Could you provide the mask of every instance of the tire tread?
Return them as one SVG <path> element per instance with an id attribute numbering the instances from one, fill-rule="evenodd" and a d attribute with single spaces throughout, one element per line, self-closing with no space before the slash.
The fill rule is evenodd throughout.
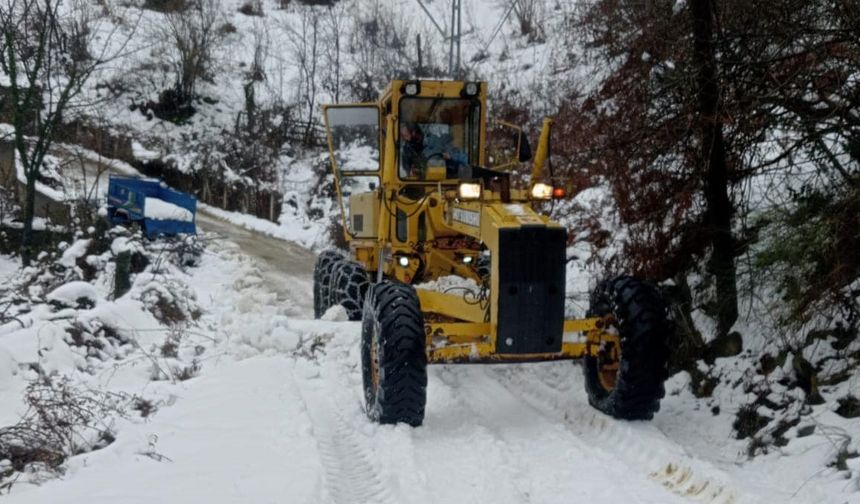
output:
<path id="1" fill-rule="evenodd" d="M 385 424 L 405 423 L 415 427 L 423 423 L 426 403 L 427 369 L 422 315 L 417 295 L 411 286 L 389 281 L 371 286 L 364 307 L 362 330 L 362 363 L 368 416 L 375 421 Z M 373 390 L 370 369 L 370 348 L 374 323 L 379 325 L 379 390 Z"/>
<path id="2" fill-rule="evenodd" d="M 598 378 L 598 366 L 596 357 L 586 357 L 584 367 L 586 388 L 591 406 L 616 418 L 632 420 L 650 420 L 660 407 L 660 401 L 665 395 L 664 383 L 667 377 L 667 366 L 668 350 L 664 341 L 671 329 L 665 304 L 654 286 L 630 276 L 621 276 L 600 283 L 592 294 L 588 317 L 613 315 L 621 340 L 621 364 L 615 388 L 610 391 L 605 391 Z"/>

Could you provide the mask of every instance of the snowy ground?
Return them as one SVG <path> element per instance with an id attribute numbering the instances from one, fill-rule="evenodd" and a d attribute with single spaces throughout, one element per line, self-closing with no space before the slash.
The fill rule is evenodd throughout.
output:
<path id="1" fill-rule="evenodd" d="M 284 238 L 291 235 L 305 246 L 320 247 L 320 228 L 290 218 L 287 226 L 202 206 L 196 219 L 209 245 L 201 265 L 184 277 L 206 314 L 192 329 L 192 343 L 204 349 L 199 377 L 186 381 L 150 381 L 151 364 L 144 359 L 106 368 L 87 382 L 101 389 L 142 395 L 159 405 L 152 417 L 118 420 L 116 442 L 102 450 L 72 458 L 63 476 L 37 486 L 22 482 L 13 486 L 9 502 L 75 502 L 87 499 L 128 502 L 205 500 L 209 502 L 439 502 L 566 502 L 579 499 L 595 502 L 772 502 L 825 503 L 860 502 L 855 479 L 826 466 L 838 444 L 840 417 L 824 409 L 811 417 L 820 421 L 816 435 L 793 439 L 788 447 L 748 461 L 745 442 L 733 439 L 731 420 L 743 401 L 733 390 L 706 403 L 691 396 L 685 374 L 671 378 L 662 410 L 651 423 L 616 422 L 588 407 L 580 368 L 570 362 L 513 366 L 437 366 L 430 369 L 427 419 L 420 429 L 371 425 L 362 411 L 357 323 L 311 321 L 313 252 Z M 58 369 L 75 357 L 62 352 L 56 334 L 40 334 L 36 345 L 23 336 L 0 338 L 0 358 L 10 354 L 22 370 L 27 356 L 45 350 Z M 570 309 L 582 313 L 593 282 L 593 267 L 579 259 L 568 264 Z M 143 348 L 163 341 L 168 331 L 150 318 L 123 318 Z M 27 373 L 18 372 L 11 380 L 0 376 L 0 401 L 18 397 Z M 16 275 L 17 263 L 0 259 L 0 280 Z M 137 308 L 120 302 L 100 306 L 115 313 Z M 18 410 L 6 409 L 0 416 L 4 424 L 14 423 Z M 591 253 L 582 242 L 569 252 L 584 259 Z"/>
<path id="2" fill-rule="evenodd" d="M 206 346 L 199 377 L 190 380 L 150 382 L 133 370 L 148 363 L 129 364 L 131 370 L 107 370 L 97 379 L 104 388 L 138 392 L 155 399 L 160 408 L 150 418 L 119 420 L 117 440 L 105 449 L 71 458 L 64 476 L 36 485 L 19 483 L 4 500 L 11 503 L 64 502 L 350 502 L 532 502 L 659 503 L 692 502 L 740 503 L 769 502 L 825 503 L 860 502 L 853 482 L 834 472 L 821 471 L 816 463 L 827 445 L 792 445 L 791 452 L 744 462 L 743 443 L 731 439 L 725 420 L 701 410 L 683 388 L 683 377 L 672 378 L 663 409 L 651 423 L 615 421 L 588 407 L 579 366 L 569 363 L 485 366 L 435 366 L 430 368 L 427 416 L 422 428 L 370 424 L 362 410 L 357 323 L 311 320 L 311 255 L 298 246 L 256 236 L 222 221 L 204 217 L 200 226 L 211 231 L 209 249 L 188 281 L 206 314 L 198 324 Z M 14 268 L 2 260 L 3 275 Z"/>

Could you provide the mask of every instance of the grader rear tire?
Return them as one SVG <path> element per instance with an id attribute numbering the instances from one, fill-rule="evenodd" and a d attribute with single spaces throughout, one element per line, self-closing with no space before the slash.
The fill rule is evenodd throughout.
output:
<path id="1" fill-rule="evenodd" d="M 332 272 L 332 280 L 330 290 L 330 306 L 339 305 L 343 306 L 350 321 L 361 320 L 364 301 L 371 282 L 367 272 L 361 264 L 353 261 L 346 260 L 336 264 Z"/>
<path id="2" fill-rule="evenodd" d="M 629 276 L 621 276 L 600 283 L 591 296 L 588 317 L 601 317 L 611 315 L 621 341 L 620 350 L 609 344 L 597 357 L 586 357 L 584 362 L 585 382 L 590 404 L 597 409 L 616 418 L 631 420 L 650 420 L 659 409 L 661 400 L 665 393 L 664 382 L 667 377 L 668 351 L 664 340 L 672 331 L 665 304 L 654 286 Z"/>
<path id="3" fill-rule="evenodd" d="M 314 315 L 315 319 L 319 319 L 332 304 L 330 302 L 330 292 L 332 273 L 333 269 L 338 263 L 347 260 L 340 251 L 330 249 L 321 252 L 317 259 L 314 270 L 314 287 L 313 291 L 314 311 Z"/>
<path id="4" fill-rule="evenodd" d="M 405 423 L 414 427 L 422 424 L 426 405 L 427 365 L 422 311 L 414 287 L 399 283 L 386 281 L 372 286 L 366 300 L 363 311 L 361 356 L 367 414 L 371 420 L 384 424 Z"/>

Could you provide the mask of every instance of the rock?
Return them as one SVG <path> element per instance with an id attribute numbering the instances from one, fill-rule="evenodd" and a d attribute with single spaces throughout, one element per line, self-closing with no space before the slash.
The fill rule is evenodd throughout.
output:
<path id="1" fill-rule="evenodd" d="M 797 384 L 806 394 L 806 403 L 813 405 L 822 404 L 825 402 L 818 389 L 818 380 L 816 371 L 812 364 L 800 355 L 793 354 L 792 366 L 797 380 Z"/>
<path id="2" fill-rule="evenodd" d="M 721 358 L 735 356 L 741 353 L 743 349 L 743 340 L 741 334 L 735 331 L 733 331 L 723 336 L 719 336 L 708 344 L 708 354 L 711 359 Z"/>
<path id="3" fill-rule="evenodd" d="M 839 415 L 845 418 L 855 418 L 860 416 L 860 399 L 859 399 L 851 395 L 845 397 L 838 400 L 838 406 L 835 412 Z"/>
<path id="4" fill-rule="evenodd" d="M 744 439 L 753 436 L 770 422 L 770 418 L 763 416 L 758 413 L 756 404 L 748 404 L 741 407 L 738 411 L 733 426 L 735 430 L 737 439 Z"/>
<path id="5" fill-rule="evenodd" d="M 815 425 L 813 424 L 809 424 L 811 425 L 806 425 L 798 428 L 797 431 L 797 437 L 805 437 L 813 434 L 815 430 Z"/>

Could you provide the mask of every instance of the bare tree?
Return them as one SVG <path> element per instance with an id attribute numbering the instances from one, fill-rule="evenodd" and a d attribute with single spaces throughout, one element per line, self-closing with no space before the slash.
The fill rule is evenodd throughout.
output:
<path id="1" fill-rule="evenodd" d="M 265 64 L 268 54 L 270 43 L 267 27 L 263 23 L 255 24 L 254 37 L 254 58 L 251 65 L 250 71 L 246 74 L 246 80 L 243 86 L 243 90 L 245 98 L 245 125 L 248 133 L 256 136 L 258 110 L 259 106 L 257 102 L 255 87 L 257 83 L 266 80 Z"/>
<path id="2" fill-rule="evenodd" d="M 165 17 L 164 34 L 171 44 L 172 54 L 172 64 L 175 74 L 174 88 L 177 104 L 188 104 L 194 97 L 198 80 L 207 75 L 212 63 L 212 52 L 220 38 L 217 23 L 222 18 L 218 0 L 190 0 L 185 10 L 166 12 Z"/>
<path id="3" fill-rule="evenodd" d="M 35 206 L 36 183 L 45 158 L 62 123 L 64 115 L 81 94 L 87 81 L 99 67 L 105 64 L 119 53 L 108 54 L 110 40 L 118 27 L 106 34 L 98 31 L 105 14 L 93 10 L 89 2 L 82 0 L 4 0 L 0 5 L 0 67 L 7 82 L 4 92 L 14 127 L 14 145 L 26 179 L 24 211 L 24 225 L 21 247 L 23 265 L 29 265 L 32 254 L 32 230 Z M 100 54 L 91 54 L 96 33 L 102 37 Z"/>
<path id="4" fill-rule="evenodd" d="M 542 13 L 543 4 L 543 0 L 513 0 L 512 9 L 519 27 L 520 35 L 528 37 L 529 41 L 535 41 L 543 38 L 543 30 L 539 18 Z"/>
<path id="5" fill-rule="evenodd" d="M 342 45 L 341 34 L 344 30 L 346 17 L 345 12 L 345 8 L 341 2 L 328 7 L 326 12 L 324 28 L 326 33 L 326 37 L 331 42 L 324 47 L 324 53 L 326 61 L 327 75 L 325 78 L 324 87 L 332 96 L 335 102 L 340 102 L 341 68 L 341 57 Z"/>
<path id="6" fill-rule="evenodd" d="M 346 42 L 346 55 L 351 60 L 354 73 L 344 76 L 343 82 L 352 98 L 361 101 L 370 101 L 376 99 L 378 91 L 390 80 L 420 73 L 423 75 L 442 74 L 441 70 L 434 68 L 434 61 L 440 61 L 445 59 L 437 56 L 432 44 L 425 44 L 422 50 L 423 61 L 419 64 L 417 47 L 411 47 L 413 39 L 412 27 L 407 16 L 401 13 L 384 12 L 377 4 L 373 10 L 366 13 L 356 12 L 352 20 L 349 38 Z M 424 41 L 433 39 L 428 31 L 422 34 Z"/>
<path id="7" fill-rule="evenodd" d="M 317 112 L 316 107 L 316 102 L 320 84 L 319 79 L 318 64 L 320 48 L 321 25 L 319 11 L 313 8 L 303 10 L 299 27 L 286 26 L 286 30 L 292 46 L 292 55 L 299 70 L 298 100 L 305 109 L 306 115 L 303 142 L 308 145 L 313 143 L 313 129 Z"/>

